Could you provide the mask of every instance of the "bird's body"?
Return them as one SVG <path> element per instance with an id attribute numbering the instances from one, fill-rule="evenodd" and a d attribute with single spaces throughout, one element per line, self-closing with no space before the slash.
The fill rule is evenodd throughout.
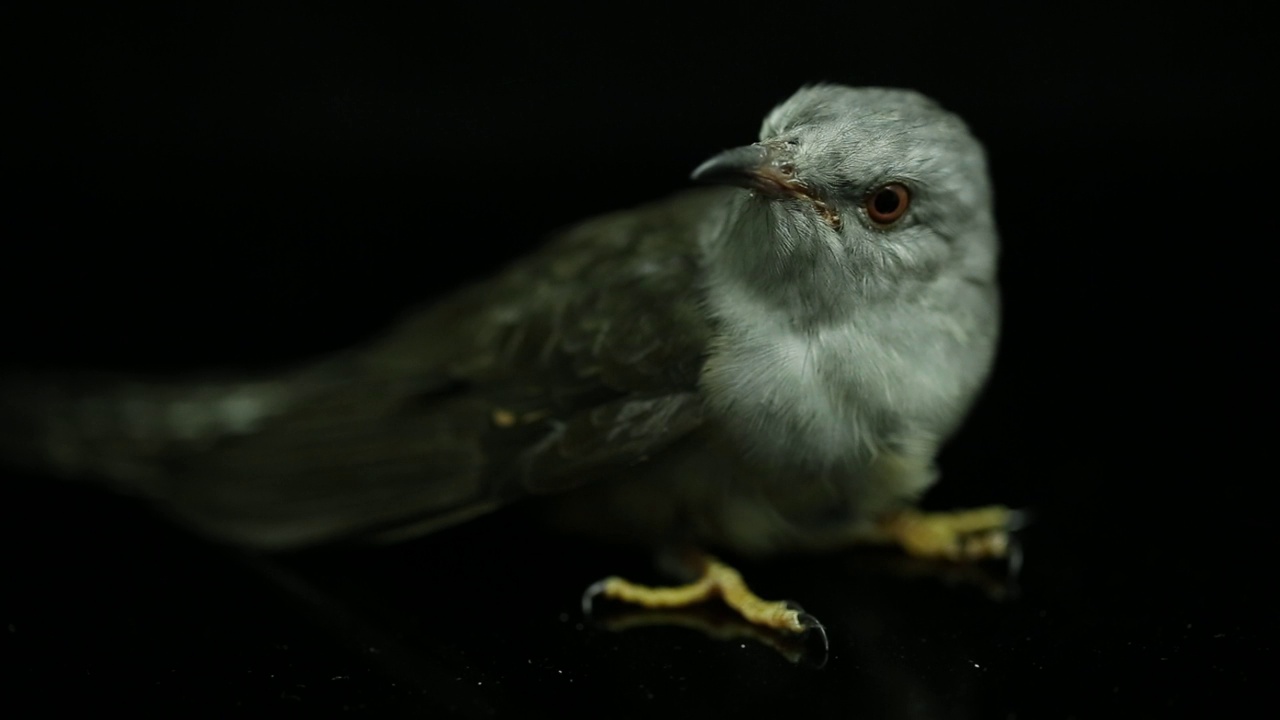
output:
<path id="1" fill-rule="evenodd" d="M 213 536 L 263 548 L 292 547 L 348 537 L 426 532 L 531 495 L 558 496 L 555 513 L 564 524 L 652 543 L 690 542 L 741 553 L 793 552 L 836 543 L 867 522 L 913 502 L 935 479 L 932 459 L 968 411 L 990 368 L 997 336 L 996 239 L 982 150 L 958 119 L 914 92 L 822 86 L 803 89 L 769 116 L 756 146 L 727 153 L 698 170 L 702 178 L 743 187 L 699 190 L 581 224 L 496 276 L 417 312 L 373 343 L 281 374 L 252 380 L 152 383 L 12 379 L 5 392 L 5 452 L 18 463 L 63 474 L 108 477 Z"/>

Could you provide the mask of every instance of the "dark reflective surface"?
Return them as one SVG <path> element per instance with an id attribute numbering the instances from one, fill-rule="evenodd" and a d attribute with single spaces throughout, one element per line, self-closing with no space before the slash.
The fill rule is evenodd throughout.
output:
<path id="1" fill-rule="evenodd" d="M 822 670 L 763 639 L 736 635 L 714 611 L 656 626 L 634 617 L 583 618 L 580 592 L 609 573 L 656 581 L 648 556 L 544 533 L 518 510 L 393 548 L 336 548 L 283 557 L 252 557 L 187 536 L 133 501 L 31 475 L 0 474 L 0 618 L 5 716 L 22 707 L 222 716 L 303 708 L 317 714 L 527 716 L 533 709 L 617 717 L 744 715 L 891 718 L 1240 716 L 1251 702 L 1270 708 L 1276 641 L 1270 454 L 1270 318 L 1254 317 L 1272 302 L 1267 185 L 1258 97 L 1262 44 L 1246 35 L 1262 21 L 1229 13 L 995 15 L 952 3 L 939 10 L 842 4 L 789 11 L 631 12 L 627 24 L 546 10 L 508 19 L 482 7 L 395 13 L 353 9 L 208 9 L 4 12 L 15 76 L 4 156 L 11 182 L 0 219 L 3 364 L 179 371 L 210 365 L 269 367 L 363 340 L 412 303 L 431 298 L 523 252 L 554 227 L 681 189 L 690 170 L 715 151 L 749 141 L 770 106 L 811 80 L 918 87 L 963 114 L 989 148 L 1004 246 L 1005 335 L 994 380 L 971 422 L 947 450 L 932 508 L 1004 503 L 1032 509 L 1036 521 L 1020 534 L 1025 561 L 1013 586 L 1000 569 L 927 566 L 875 551 L 740 565 L 757 592 L 798 601 L 826 625 L 832 647 Z"/>
<path id="2" fill-rule="evenodd" d="M 1045 511 L 1022 535 L 1026 561 L 1012 593 L 998 566 L 958 568 L 906 561 L 892 553 L 868 551 L 741 566 L 760 593 L 799 600 L 825 623 L 832 643 L 825 667 L 816 669 L 792 648 L 734 631 L 731 618 L 716 608 L 676 618 L 616 613 L 594 620 L 579 611 L 579 594 L 592 580 L 612 572 L 655 578 L 646 556 L 541 533 L 518 512 L 489 518 L 427 539 L 389 548 L 332 549 L 284 557 L 250 557 L 199 542 L 158 522 L 127 501 L 82 495 L 68 514 L 66 489 L 26 495 L 5 507 L 5 645 L 16 690 L 50 709 L 118 706 L 166 711 L 307 708 L 402 716 L 446 710 L 462 716 L 524 713 L 532 707 L 631 716 L 766 712 L 907 718 L 1086 716 L 1122 711 L 1140 714 L 1189 711 L 1207 703 L 1226 708 L 1263 696 L 1273 658 L 1274 622 L 1258 603 L 1266 581 L 1251 570 L 1234 570 L 1226 555 L 1195 556 L 1186 542 L 1165 538 L 1166 553 L 1150 553 L 1136 536 L 1153 526 L 1136 518 L 1125 535 L 1096 515 Z"/>

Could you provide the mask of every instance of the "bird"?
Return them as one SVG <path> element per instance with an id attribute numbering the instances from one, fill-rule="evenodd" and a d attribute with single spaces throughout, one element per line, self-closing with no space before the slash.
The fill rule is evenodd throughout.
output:
<path id="1" fill-rule="evenodd" d="M 532 498 L 545 502 L 548 521 L 568 531 L 662 548 L 688 548 L 694 578 L 686 584 L 652 588 L 613 576 L 591 586 L 585 597 L 672 608 L 720 596 L 751 622 L 793 633 L 821 626 L 792 602 L 761 600 L 723 557 L 765 557 L 821 551 L 861 542 L 893 542 L 915 555 L 961 559 L 1003 556 L 1016 514 L 1001 505 L 939 514 L 919 511 L 918 500 L 938 479 L 937 454 L 963 422 L 989 378 L 999 338 L 998 237 L 984 149 L 960 117 L 915 90 L 820 83 L 802 87 L 766 114 L 756 141 L 715 154 L 690 176 L 701 187 L 578 223 L 492 275 L 411 312 L 369 342 L 273 372 L 158 379 L 108 374 L 9 373 L 0 382 L 0 457 L 8 464 L 58 476 L 100 479 L 116 491 L 139 496 L 199 534 L 247 548 L 278 551 L 350 540 L 394 541 L 426 534 Z"/>

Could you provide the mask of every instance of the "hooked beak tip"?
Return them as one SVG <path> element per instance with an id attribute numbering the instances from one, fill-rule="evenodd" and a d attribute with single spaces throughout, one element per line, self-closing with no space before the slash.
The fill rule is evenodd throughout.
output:
<path id="1" fill-rule="evenodd" d="M 733 185 L 743 187 L 754 187 L 761 170 L 767 165 L 768 151 L 760 145 L 749 145 L 724 151 L 699 165 L 691 174 L 691 179 L 700 183 Z"/>

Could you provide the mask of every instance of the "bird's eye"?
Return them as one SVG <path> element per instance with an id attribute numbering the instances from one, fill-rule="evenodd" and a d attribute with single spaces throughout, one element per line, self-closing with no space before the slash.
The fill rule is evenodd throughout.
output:
<path id="1" fill-rule="evenodd" d="M 868 195 L 865 201 L 865 208 L 870 219 L 878 225 L 888 225 L 899 219 L 909 207 L 911 198 L 908 190 L 903 184 L 894 182 L 881 186 Z"/>

